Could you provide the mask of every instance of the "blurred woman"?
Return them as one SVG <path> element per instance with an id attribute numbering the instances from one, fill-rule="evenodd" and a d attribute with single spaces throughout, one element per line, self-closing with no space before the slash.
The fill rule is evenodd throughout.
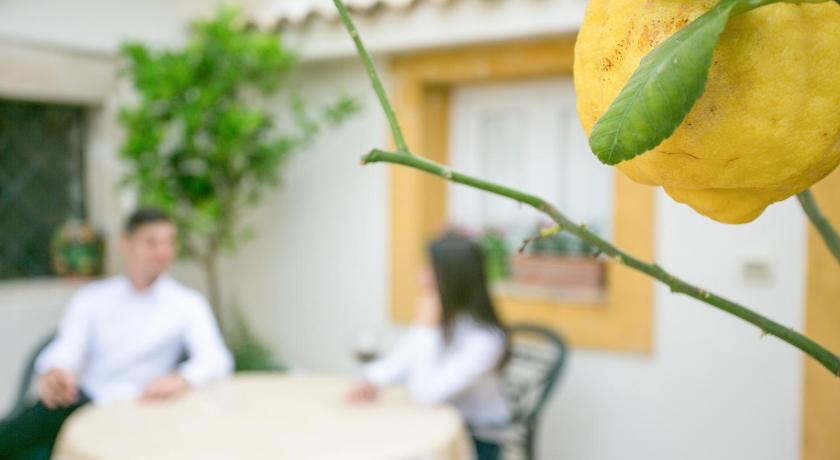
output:
<path id="1" fill-rule="evenodd" d="M 351 391 L 350 400 L 369 401 L 375 399 L 380 387 L 400 383 L 406 384 L 413 398 L 420 404 L 451 404 L 461 413 L 471 430 L 479 460 L 499 459 L 502 428 L 509 419 L 509 412 L 501 391 L 500 371 L 508 354 L 507 334 L 496 313 L 487 288 L 482 251 L 478 245 L 464 237 L 451 234 L 434 241 L 429 247 L 431 270 L 426 269 L 421 279 L 422 294 L 416 309 L 415 321 L 389 355 L 368 365 L 364 371 L 364 382 Z"/>

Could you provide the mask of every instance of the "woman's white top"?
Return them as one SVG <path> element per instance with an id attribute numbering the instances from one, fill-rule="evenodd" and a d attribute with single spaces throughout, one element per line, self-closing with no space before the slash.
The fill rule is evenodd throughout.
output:
<path id="1" fill-rule="evenodd" d="M 499 441 L 499 428 L 509 420 L 510 414 L 502 392 L 499 364 L 505 353 L 506 339 L 502 331 L 479 323 L 469 318 L 462 318 L 454 322 L 450 344 L 445 342 L 442 327 L 415 325 L 411 327 L 387 356 L 366 366 L 364 370 L 364 377 L 373 384 L 380 386 L 402 383 L 407 385 L 412 396 L 418 403 L 425 404 L 449 403 L 459 410 L 476 437 L 490 441 Z"/>

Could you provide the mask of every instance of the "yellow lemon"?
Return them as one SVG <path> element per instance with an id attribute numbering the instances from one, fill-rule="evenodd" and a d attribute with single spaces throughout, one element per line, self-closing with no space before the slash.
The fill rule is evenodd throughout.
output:
<path id="1" fill-rule="evenodd" d="M 746 223 L 760 215 L 767 206 L 799 192 L 828 175 L 840 162 L 840 4 L 830 2 L 802 5 L 781 3 L 765 6 L 733 18 L 727 26 L 716 49 L 705 92 L 670 138 L 642 155 L 619 164 L 618 168 L 636 182 L 660 186 L 674 199 L 719 222 Z M 606 110 L 649 51 L 680 28 L 714 6 L 715 2 L 703 0 L 590 0 L 576 44 L 574 70 L 579 116 L 587 133 Z"/>

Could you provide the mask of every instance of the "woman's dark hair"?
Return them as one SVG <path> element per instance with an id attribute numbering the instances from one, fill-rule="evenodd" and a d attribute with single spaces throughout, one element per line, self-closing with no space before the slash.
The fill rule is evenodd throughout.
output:
<path id="1" fill-rule="evenodd" d="M 483 252 L 478 244 L 463 236 L 451 233 L 434 240 L 429 246 L 429 252 L 441 303 L 442 313 L 441 320 L 445 338 L 449 340 L 456 320 L 465 315 L 482 325 L 497 329 L 507 337 L 507 331 L 499 319 L 487 286 Z"/>
<path id="2" fill-rule="evenodd" d="M 140 208 L 133 212 L 126 220 L 124 226 L 124 231 L 127 235 L 131 235 L 141 227 L 147 224 L 162 222 L 172 222 L 170 216 L 163 210 L 156 208 Z"/>

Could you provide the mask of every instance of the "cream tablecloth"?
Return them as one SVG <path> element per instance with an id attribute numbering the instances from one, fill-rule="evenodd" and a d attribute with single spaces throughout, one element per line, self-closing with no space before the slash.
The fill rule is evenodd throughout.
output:
<path id="1" fill-rule="evenodd" d="M 412 403 L 403 390 L 387 391 L 378 403 L 358 405 L 346 402 L 344 396 L 355 382 L 348 379 L 318 376 L 283 376 L 254 374 L 237 377 L 166 403 L 149 403 L 127 402 L 98 407 L 89 406 L 79 411 L 69 419 L 61 433 L 53 458 L 59 460 L 213 460 L 217 459 L 256 460 L 467 460 L 472 458 L 472 448 L 459 415 L 448 407 L 421 407 Z"/>

